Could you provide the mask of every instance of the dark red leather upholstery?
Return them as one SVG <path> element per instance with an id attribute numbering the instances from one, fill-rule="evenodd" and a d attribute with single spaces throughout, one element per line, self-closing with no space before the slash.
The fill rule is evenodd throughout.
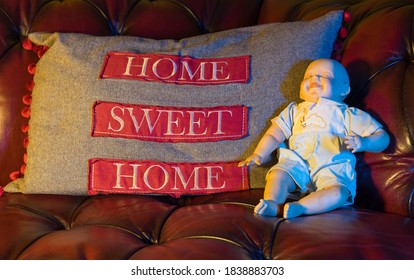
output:
<path id="1" fill-rule="evenodd" d="M 414 3 L 410 1 L 378 0 L 355 1 L 245 0 L 77 0 L 56 1 L 46 0 L 0 0 L 0 187 L 24 172 L 25 134 L 21 129 L 29 120 L 21 114 L 25 107 L 22 99 L 27 91 L 26 87 L 31 78 L 25 67 L 37 59 L 36 54 L 23 49 L 22 43 L 29 32 L 40 31 L 76 32 L 100 35 L 130 35 L 154 38 L 181 38 L 233 28 L 271 22 L 305 20 L 315 18 L 331 10 L 342 9 L 349 11 L 352 17 L 343 32 L 349 36 L 337 45 L 337 55 L 350 73 L 352 90 L 347 103 L 369 112 L 384 124 L 392 139 L 391 144 L 384 153 L 358 155 L 358 192 L 355 205 L 320 215 L 297 218 L 289 221 L 253 215 L 253 208 L 264 193 L 259 190 L 175 199 L 167 197 L 123 196 L 78 197 L 72 196 L 5 194 L 0 198 L 0 258 L 5 259 L 301 259 L 414 259 L 414 222 L 413 218 L 414 170 L 413 148 L 414 118 L 414 42 Z"/>

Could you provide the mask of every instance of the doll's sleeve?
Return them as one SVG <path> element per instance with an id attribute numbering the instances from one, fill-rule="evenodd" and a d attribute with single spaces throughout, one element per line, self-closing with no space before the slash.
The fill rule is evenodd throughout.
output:
<path id="1" fill-rule="evenodd" d="M 348 115 L 346 119 L 348 119 L 348 127 L 349 125 L 348 131 L 352 131 L 352 133 L 364 137 L 368 136 L 374 133 L 383 126 L 371 116 L 371 115 L 364 111 L 360 110 L 356 108 L 348 108 L 347 111 Z"/>
<path id="2" fill-rule="evenodd" d="M 295 102 L 292 102 L 276 117 L 271 120 L 272 124 L 277 124 L 283 132 L 287 140 L 291 135 L 292 133 L 293 121 L 293 116 L 297 106 Z"/>

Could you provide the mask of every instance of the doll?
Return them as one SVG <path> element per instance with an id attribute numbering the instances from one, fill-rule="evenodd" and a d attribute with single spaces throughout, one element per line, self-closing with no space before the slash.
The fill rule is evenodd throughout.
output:
<path id="1" fill-rule="evenodd" d="M 389 137 L 381 125 L 367 113 L 361 110 L 347 106 L 343 101 L 350 91 L 349 78 L 345 69 L 339 62 L 329 59 L 320 59 L 312 62 L 306 70 L 300 89 L 300 98 L 304 101 L 298 104 L 291 103 L 275 118 L 271 120 L 272 124 L 261 139 L 252 155 L 240 162 L 240 166 L 260 165 L 278 147 L 278 162 L 267 172 L 264 196 L 256 206 L 254 212 L 261 215 L 272 216 L 281 216 L 288 220 L 302 215 L 309 215 L 327 212 L 342 206 L 352 204 L 356 193 L 355 152 L 381 152 L 389 145 Z M 286 203 L 288 195 L 295 192 L 300 194 L 300 199 L 294 202 Z M 283 147 L 286 141 L 287 148 Z"/>

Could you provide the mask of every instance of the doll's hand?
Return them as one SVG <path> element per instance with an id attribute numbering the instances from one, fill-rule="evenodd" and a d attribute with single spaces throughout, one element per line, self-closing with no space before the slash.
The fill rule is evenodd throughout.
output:
<path id="1" fill-rule="evenodd" d="M 254 164 L 259 165 L 262 163 L 262 159 L 259 155 L 253 154 L 252 154 L 243 161 L 241 161 L 238 165 L 239 167 L 244 166 L 249 166 Z"/>
<path id="2" fill-rule="evenodd" d="M 347 135 L 346 137 L 345 135 L 345 140 L 344 142 L 346 146 L 346 148 L 352 152 L 352 153 L 364 151 L 363 142 L 363 137 L 356 135 Z"/>

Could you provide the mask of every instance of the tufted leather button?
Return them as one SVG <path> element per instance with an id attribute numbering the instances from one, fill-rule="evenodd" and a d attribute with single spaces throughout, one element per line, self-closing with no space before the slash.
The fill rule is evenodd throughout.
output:
<path id="1" fill-rule="evenodd" d="M 125 20 L 122 31 L 122 35 L 130 35 L 153 38 L 156 39 L 177 39 L 198 35 L 202 33 L 202 28 L 199 21 L 189 8 L 185 5 L 180 3 L 179 1 L 160 0 L 158 1 L 141 1 L 133 8 L 128 16 Z M 151 25 L 151 29 L 146 27 Z"/>
<path id="2" fill-rule="evenodd" d="M 104 11 L 100 9 L 99 5 L 95 4 L 91 1 L 48 1 L 39 7 L 36 17 L 31 26 L 30 32 L 42 31 L 43 32 L 76 32 L 87 33 L 97 35 L 107 35 L 111 33 L 111 24 L 106 16 Z"/>

